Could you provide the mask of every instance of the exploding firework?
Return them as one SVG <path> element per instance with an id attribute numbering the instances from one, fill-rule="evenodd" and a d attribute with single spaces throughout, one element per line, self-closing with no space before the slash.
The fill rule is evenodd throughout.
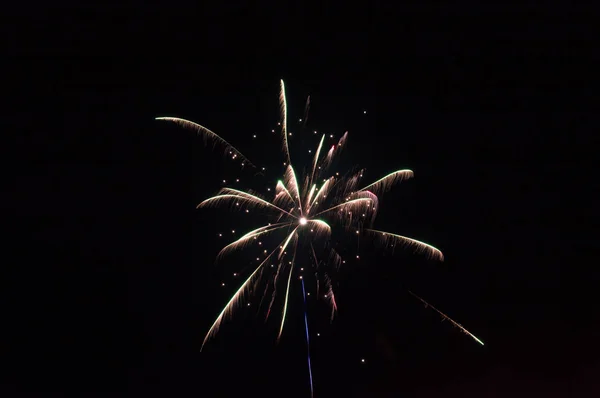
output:
<path id="1" fill-rule="evenodd" d="M 372 229 L 378 209 L 378 196 L 387 191 L 396 184 L 413 177 L 413 171 L 406 169 L 394 171 L 370 184 L 362 185 L 363 170 L 350 172 L 343 176 L 329 174 L 328 170 L 344 148 L 348 137 L 347 131 L 329 150 L 324 148 L 325 134 L 321 138 L 307 172 L 299 179 L 291 160 L 289 147 L 288 114 L 284 84 L 281 80 L 279 101 L 281 118 L 279 122 L 285 169 L 283 176 L 276 184 L 270 199 L 257 193 L 225 187 L 216 195 L 201 202 L 197 207 L 229 206 L 234 209 L 248 212 L 254 209 L 260 209 L 265 218 L 265 224 L 248 232 L 222 249 L 217 258 L 253 245 L 262 245 L 262 240 L 268 237 L 280 236 L 269 250 L 261 246 L 262 257 L 257 258 L 258 263 L 230 299 L 209 329 L 203 341 L 201 350 L 209 339 L 218 331 L 225 318 L 231 314 L 249 290 L 256 291 L 259 283 L 266 282 L 261 304 L 266 302 L 266 319 L 271 315 L 277 298 L 282 302 L 277 339 L 281 338 L 286 320 L 292 276 L 299 273 L 296 269 L 299 249 L 305 248 L 313 268 L 317 297 L 321 298 L 318 291 L 323 290 L 322 297 L 330 307 L 332 320 L 337 310 L 337 305 L 329 271 L 336 270 L 345 262 L 330 238 L 334 229 L 358 238 L 369 236 L 386 245 L 402 245 L 435 260 L 444 261 L 442 252 L 429 244 L 398 234 Z M 239 161 L 243 167 L 257 168 L 250 160 L 228 142 L 207 128 L 190 121 L 173 117 L 161 117 L 156 120 L 166 120 L 192 130 L 214 144 L 220 146 L 231 159 Z M 310 96 L 307 101 L 302 121 L 305 126 L 310 106 Z M 304 275 L 300 274 L 302 289 L 305 301 Z M 456 323 L 452 321 L 473 338 L 480 341 Z M 270 300 L 264 300 L 271 290 Z M 308 325 L 305 314 L 308 345 Z"/>

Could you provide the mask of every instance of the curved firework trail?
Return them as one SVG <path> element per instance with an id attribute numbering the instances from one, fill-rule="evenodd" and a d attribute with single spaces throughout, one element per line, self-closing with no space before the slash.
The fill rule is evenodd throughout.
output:
<path id="1" fill-rule="evenodd" d="M 425 308 L 430 307 L 442 317 L 442 320 L 447 320 L 454 326 L 460 329 L 464 333 L 469 336 L 483 346 L 484 344 L 482 341 L 471 333 L 460 324 L 456 322 L 449 317 L 445 314 L 411 291 L 408 291 L 411 295 L 421 301 L 425 306 Z"/>
<path id="2" fill-rule="evenodd" d="M 292 278 L 299 273 L 296 269 L 296 260 L 299 247 L 309 248 L 309 255 L 313 264 L 317 296 L 323 299 L 330 306 L 332 320 L 337 308 L 329 271 L 333 271 L 346 262 L 333 247 L 331 240 L 332 229 L 348 233 L 357 238 L 370 235 L 380 239 L 384 244 L 399 244 L 439 261 L 444 261 L 442 252 L 429 244 L 393 233 L 372 229 L 379 205 L 377 196 L 392 188 L 396 184 L 414 176 L 413 171 L 405 169 L 394 171 L 369 184 L 361 184 L 362 170 L 342 176 L 327 174 L 329 167 L 345 146 L 348 135 L 347 131 L 329 150 L 323 148 L 325 135 L 322 136 L 306 175 L 299 180 L 291 160 L 289 147 L 288 114 L 284 83 L 281 79 L 279 101 L 281 114 L 280 119 L 282 148 L 286 169 L 282 179 L 277 181 L 272 198 L 266 199 L 253 192 L 247 192 L 225 187 L 216 195 L 201 202 L 197 208 L 224 205 L 247 212 L 252 208 L 261 209 L 265 219 L 265 224 L 248 232 L 222 249 L 217 259 L 235 250 L 241 250 L 249 246 L 262 245 L 264 235 L 280 235 L 272 251 L 265 249 L 262 258 L 257 258 L 258 264 L 227 303 L 208 331 L 202 343 L 201 351 L 207 342 L 219 329 L 225 317 L 231 314 L 249 290 L 255 291 L 261 280 L 267 280 L 261 304 L 270 287 L 272 291 L 267 310 L 266 319 L 271 314 L 277 297 L 282 298 L 281 316 L 277 340 L 282 335 L 286 319 Z M 256 167 L 250 160 L 228 142 L 209 129 L 188 120 L 172 117 L 160 117 L 155 119 L 169 121 L 194 131 L 205 139 L 222 148 L 230 159 L 239 159 L 242 165 Z M 440 312 L 442 316 L 480 343 L 484 344 L 460 325 Z M 308 99 L 303 116 L 306 124 L 310 102 Z M 325 254 L 318 258 L 316 246 L 320 247 Z M 298 279 L 302 280 L 302 287 L 305 294 L 303 274 L 299 274 Z M 326 294 L 319 296 L 319 289 L 325 290 Z"/>

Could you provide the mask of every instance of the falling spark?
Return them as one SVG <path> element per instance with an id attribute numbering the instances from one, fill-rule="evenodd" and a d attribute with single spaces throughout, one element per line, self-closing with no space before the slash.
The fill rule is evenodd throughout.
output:
<path id="1" fill-rule="evenodd" d="M 445 314 L 440 311 L 432 305 L 427 302 L 409 290 L 409 293 L 413 296 L 419 300 L 424 304 L 426 308 L 430 307 L 435 311 L 445 320 L 447 320 L 451 322 L 454 326 L 458 328 L 463 332 L 468 335 L 476 341 L 483 346 L 484 344 L 481 340 L 471 333 L 461 325 L 453 320 Z"/>

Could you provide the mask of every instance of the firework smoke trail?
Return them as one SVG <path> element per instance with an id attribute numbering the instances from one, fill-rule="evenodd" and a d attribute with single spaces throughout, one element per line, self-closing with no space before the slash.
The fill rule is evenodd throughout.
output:
<path id="1" fill-rule="evenodd" d="M 435 311 L 445 320 L 446 320 L 450 321 L 453 325 L 457 327 L 466 334 L 468 335 L 476 341 L 483 346 L 484 344 L 483 342 L 471 333 L 461 325 L 453 320 L 445 314 L 440 311 L 432 305 L 427 302 L 426 301 L 409 290 L 408 292 L 413 296 L 422 302 L 425 306 L 426 307 L 430 307 Z"/>
<path id="2" fill-rule="evenodd" d="M 312 371 L 310 355 L 310 347 L 309 334 L 307 316 L 306 291 L 305 291 L 304 281 L 302 278 L 302 289 L 304 301 L 304 307 L 305 311 L 304 315 L 307 347 L 307 351 L 308 365 L 310 382 L 311 394 L 311 398 L 312 398 L 314 393 L 313 390 L 313 384 Z"/>

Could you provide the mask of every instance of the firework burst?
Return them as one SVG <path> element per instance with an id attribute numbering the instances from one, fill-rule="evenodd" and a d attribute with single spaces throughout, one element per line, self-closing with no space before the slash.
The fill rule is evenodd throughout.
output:
<path id="1" fill-rule="evenodd" d="M 243 250 L 250 246 L 262 245 L 262 240 L 268 236 L 280 236 L 270 249 L 261 248 L 263 255 L 225 306 L 209 329 L 203 341 L 201 350 L 207 342 L 219 329 L 224 319 L 231 314 L 249 290 L 256 291 L 260 282 L 266 285 L 261 303 L 266 303 L 266 318 L 272 315 L 277 299 L 282 302 L 277 340 L 281 337 L 286 320 L 292 277 L 300 273 L 296 270 L 299 248 L 305 248 L 311 260 L 317 295 L 330 306 L 332 319 L 338 309 L 330 274 L 345 262 L 331 242 L 332 229 L 346 233 L 360 239 L 364 236 L 371 236 L 385 245 L 402 245 L 435 260 L 444 261 L 442 252 L 429 244 L 398 234 L 372 229 L 379 205 L 378 197 L 396 184 L 413 177 L 413 171 L 405 169 L 394 171 L 369 184 L 361 185 L 363 171 L 351 172 L 343 176 L 328 174 L 329 168 L 345 147 L 348 136 L 347 132 L 328 150 L 324 148 L 325 134 L 321 137 L 307 172 L 299 179 L 292 162 L 289 146 L 288 114 L 284 82 L 280 81 L 280 105 L 281 119 L 279 123 L 285 172 L 275 186 L 271 197 L 267 198 L 255 192 L 224 187 L 216 195 L 201 202 L 198 207 L 226 206 L 247 212 L 253 209 L 260 209 L 265 218 L 265 224 L 246 233 L 241 237 L 225 246 L 218 254 L 218 259 L 236 250 Z M 234 160 L 239 160 L 243 167 L 257 168 L 250 160 L 228 142 L 207 128 L 190 121 L 173 117 L 161 117 L 156 119 L 169 121 L 194 131 L 206 140 L 222 148 L 227 156 Z M 306 124 L 310 102 L 310 96 L 306 104 L 302 121 Z M 297 277 L 302 280 L 302 290 L 306 301 L 303 273 Z M 476 340 L 481 342 L 458 324 L 451 321 Z M 271 298 L 264 301 L 270 289 Z M 308 324 L 305 317 L 308 344 Z"/>

